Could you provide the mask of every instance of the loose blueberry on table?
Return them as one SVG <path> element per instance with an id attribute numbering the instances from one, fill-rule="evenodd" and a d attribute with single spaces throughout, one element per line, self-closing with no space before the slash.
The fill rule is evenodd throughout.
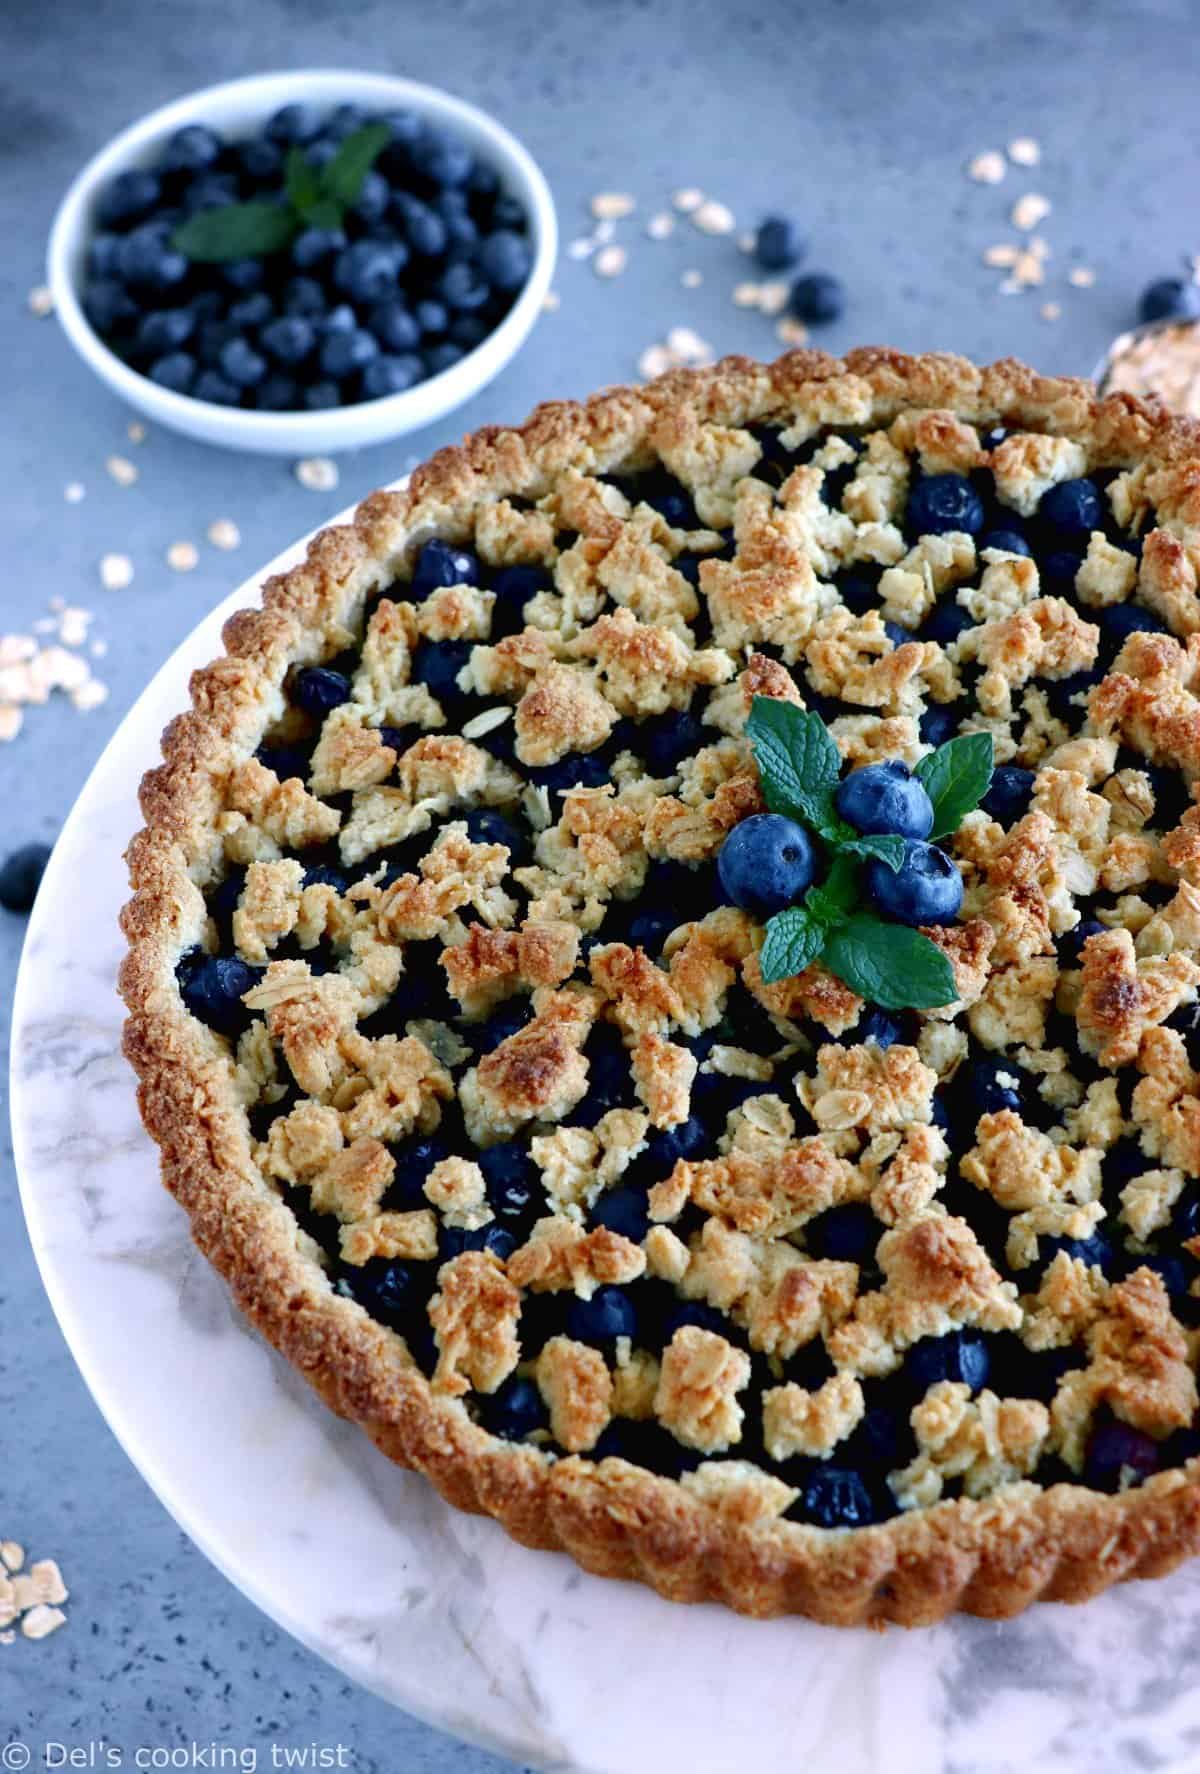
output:
<path id="1" fill-rule="evenodd" d="M 151 165 L 117 175 L 99 195 L 86 261 L 83 310 L 105 343 L 134 369 L 170 391 L 221 404 L 270 411 L 324 411 L 400 393 L 451 367 L 499 325 L 528 279 L 534 262 L 526 214 L 489 165 L 451 133 L 406 111 L 373 114 L 343 107 L 330 111 L 288 104 L 249 138 L 227 139 L 201 123 L 185 126 L 168 138 Z"/>
<path id="2" fill-rule="evenodd" d="M 1132 1010 L 1194 1113 L 1198 969 L 1186 953 L 1195 888 L 1175 900 L 1163 842 L 1192 805 L 1175 760 L 1135 717 L 1111 734 L 1094 725 L 1105 675 L 1155 671 L 1167 624 L 1107 479 L 1068 453 L 1037 499 L 1006 481 L 1008 423 L 966 430 L 969 473 L 922 460 L 902 422 L 867 435 L 817 422 L 796 446 L 785 416 L 740 433 L 751 465 L 730 505 L 645 458 L 572 474 L 572 511 L 597 513 L 599 539 L 567 527 L 553 479 L 537 510 L 516 496 L 501 548 L 467 528 L 426 538 L 355 626 L 287 676 L 285 710 L 256 753 L 269 784 L 286 785 L 312 829 L 290 860 L 240 849 L 206 887 L 209 924 L 177 970 L 182 1002 L 255 1080 L 276 1056 L 251 1116 L 258 1165 L 303 1220 L 341 1297 L 402 1338 L 435 1390 L 446 1389 L 455 1287 L 481 1274 L 513 1283 L 512 1358 L 463 1381 L 467 1413 L 501 1442 L 680 1477 L 711 1461 L 753 1460 L 790 1519 L 841 1532 L 1020 1479 L 1126 1490 L 1194 1452 L 1195 1389 L 1183 1330 L 1196 1322 L 1200 1188 L 1157 1144 L 1138 1067 L 1106 1051 Z M 459 149 L 392 120 L 393 136 L 348 213 L 291 241 L 285 294 L 244 266 L 208 272 L 204 330 L 238 307 L 242 332 L 221 339 L 217 372 L 252 390 L 247 352 L 347 387 L 384 359 L 416 354 L 517 287 L 524 261 L 508 202 Z M 298 963 L 310 990 L 353 981 L 373 1062 L 426 1055 L 418 1111 L 364 1113 L 368 1087 L 291 1075 L 271 1006 Z M 347 123 L 289 110 L 254 144 L 178 139 L 169 166 L 120 185 L 108 220 L 127 240 L 164 202 L 242 198 L 299 143 L 320 168 Z M 633 578 L 608 602 L 596 563 L 625 543 L 653 569 L 662 657 L 681 657 L 683 677 L 625 684 L 598 644 L 638 623 Z M 756 629 L 737 596 L 798 511 L 796 584 L 817 584 L 806 626 Z M 372 1185 L 354 1198 L 328 1155 L 305 1162 L 303 1141 L 331 1115 L 371 1143 Z M 1171 1385 L 1151 1403 L 1110 1349 L 1136 1317 L 1154 1326 Z M 464 733 L 461 778 L 414 809 L 408 798 L 440 745 Z M 765 269 L 793 265 L 804 247 L 793 224 L 767 220 L 755 247 Z M 570 732 L 538 728 L 547 682 L 582 698 Z M 711 1411 L 688 1411 L 688 1373 L 722 1375 Z M 554 634 L 565 588 L 584 585 L 596 608 Z M 187 351 L 191 335 L 145 325 L 153 346 Z M 404 632 L 403 666 L 390 679 L 383 639 Z M 327 773 L 352 734 L 347 779 Z M 886 496 L 885 525 L 855 517 Z M 514 1112 L 505 1080 L 536 1095 Z M 833 302 L 810 278 L 812 312 Z M 173 284 L 169 241 L 157 283 Z"/>

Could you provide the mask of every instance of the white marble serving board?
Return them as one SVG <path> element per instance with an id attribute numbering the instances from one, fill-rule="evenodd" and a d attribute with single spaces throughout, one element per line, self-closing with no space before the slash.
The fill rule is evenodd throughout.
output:
<path id="1" fill-rule="evenodd" d="M 12 1120 L 27 1222 L 48 1292 L 76 1359 L 114 1433 L 167 1508 L 217 1566 L 281 1625 L 361 1683 L 429 1722 L 539 1768 L 609 1774 L 732 1774 L 733 1770 L 851 1774 L 1111 1774 L 1142 1768 L 1200 1769 L 1200 1695 L 1193 1690 L 1192 1658 L 1200 1653 L 1200 1563 L 1162 1582 L 1130 1585 L 1076 1610 L 1044 1605 L 1007 1624 L 960 1619 L 925 1632 L 834 1632 L 803 1621 L 747 1622 L 718 1609 L 671 1606 L 645 1590 L 586 1577 L 564 1557 L 525 1551 L 490 1523 L 454 1513 L 424 1482 L 391 1466 L 358 1432 L 334 1418 L 234 1312 L 223 1286 L 191 1247 L 184 1217 L 159 1185 L 156 1153 L 139 1124 L 132 1077 L 120 1056 L 118 911 L 127 891 L 121 852 L 138 823 L 135 790 L 167 720 L 185 704 L 188 672 L 218 652 L 221 621 L 256 596 L 256 578 L 201 625 L 152 682 L 103 755 L 60 837 L 34 911 L 14 1007 Z"/>

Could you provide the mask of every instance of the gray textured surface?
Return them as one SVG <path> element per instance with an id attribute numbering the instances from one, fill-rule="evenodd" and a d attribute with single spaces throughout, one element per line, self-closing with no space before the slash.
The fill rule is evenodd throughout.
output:
<path id="1" fill-rule="evenodd" d="M 155 666 L 234 581 L 338 506 L 476 422 L 520 417 L 536 399 L 628 377 L 641 347 L 686 322 L 721 349 L 772 352 L 771 323 L 732 307 L 729 290 L 747 268 L 730 241 L 706 239 L 685 225 L 663 245 L 626 223 L 630 270 L 613 284 L 566 260 L 555 282 L 563 300 L 502 378 L 470 407 L 428 433 L 343 461 L 338 494 L 305 493 L 280 461 L 232 457 L 155 432 L 135 453 L 125 439 L 126 413 L 71 355 L 57 328 L 24 312 L 54 204 L 76 167 L 118 127 L 165 99 L 209 81 L 273 66 L 377 66 L 444 84 L 501 114 L 544 164 L 568 241 L 586 228 L 585 199 L 597 189 L 630 189 L 648 214 L 681 184 L 699 184 L 751 222 L 764 205 L 792 207 L 812 224 L 812 265 L 839 271 L 852 292 L 848 317 L 827 338 L 834 348 L 858 340 L 1023 356 L 1043 367 L 1084 372 L 1130 313 L 1141 283 L 1199 245 L 1194 172 L 1199 133 L 1187 3 L 948 6 L 739 4 L 739 0 L 469 0 L 440 10 L 402 0 L 334 8 L 322 0 L 6 1 L 0 21 L 0 356 L 5 424 L 0 429 L 0 523 L 6 541 L 0 628 L 25 629 L 57 594 L 96 610 L 111 701 L 85 718 L 58 704 L 31 711 L 22 738 L 0 751 L 1 847 L 55 832 L 104 742 Z M 220 1742 L 266 1753 L 268 1744 L 343 1743 L 356 1769 L 498 1771 L 497 1760 L 454 1744 L 359 1693 L 269 1625 L 182 1538 L 118 1450 L 84 1391 L 46 1306 L 22 1236 L 7 1138 L 0 1165 L 4 1257 L 0 1262 L 0 1531 L 61 1558 L 74 1589 L 70 1629 L 43 1644 L 0 1648 L 0 1740 L 58 1741 L 136 1746 Z M 1008 237 L 1007 208 L 1023 190 L 1042 190 L 1056 206 L 1042 230 L 1056 253 L 1041 295 L 1003 299 L 979 259 L 983 246 Z M 968 183 L 961 169 L 971 154 L 1028 131 L 1043 142 L 1044 165 L 991 190 Z M 138 577 L 126 593 L 101 592 L 94 568 L 108 548 L 131 553 Z M 22 933 L 19 922 L 0 911 L 0 1004 L 9 1002 Z M 185 579 L 161 564 L 167 544 L 184 536 L 202 543 L 201 567 Z M 233 516 L 245 541 L 232 558 L 202 544 L 208 521 Z M 136 454 L 142 478 L 119 490 L 102 469 L 111 450 Z M 1064 269 L 1073 260 L 1097 269 L 1093 291 L 1068 289 Z M 82 505 L 66 506 L 61 489 L 77 478 L 89 489 Z M 1037 314 L 1046 298 L 1064 306 L 1056 325 Z M 695 267 L 705 282 L 684 290 L 680 273 Z M 87 941 L 86 891 L 81 887 L 80 941 Z"/>

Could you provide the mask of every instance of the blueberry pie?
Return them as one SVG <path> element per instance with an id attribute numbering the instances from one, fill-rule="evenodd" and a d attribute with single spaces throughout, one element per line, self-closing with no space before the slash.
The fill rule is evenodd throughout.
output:
<path id="1" fill-rule="evenodd" d="M 243 1310 L 330 1404 L 461 1508 L 493 1515 L 515 1538 L 676 1597 L 844 1624 L 1012 1614 L 1037 1598 L 1081 1600 L 1126 1577 L 1161 1575 L 1200 1547 L 1200 652 L 1200 431 L 1156 408 L 1022 368 L 875 349 L 723 364 L 538 412 L 437 454 L 402 492 L 375 494 L 225 629 L 226 655 L 201 673 L 141 790 L 145 827 L 130 848 L 125 1044 L 167 1183 Z"/>

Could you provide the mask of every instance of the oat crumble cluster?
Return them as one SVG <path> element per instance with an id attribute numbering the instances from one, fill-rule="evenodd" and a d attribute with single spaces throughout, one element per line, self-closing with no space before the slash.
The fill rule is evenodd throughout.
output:
<path id="1" fill-rule="evenodd" d="M 256 1184 L 287 1209 L 297 1252 L 383 1350 L 403 1345 L 450 1426 L 432 1466 L 452 1496 L 450 1444 L 479 1430 L 564 1473 L 605 1461 L 673 1480 L 721 1521 L 865 1530 L 951 1502 L 1023 1509 L 1031 1496 L 1151 1490 L 1195 1455 L 1200 1286 L 1200 815 L 1189 786 L 1200 777 L 1200 471 L 1155 466 L 1117 424 L 1019 423 L 975 381 L 961 401 L 921 399 L 919 361 L 862 353 L 862 372 L 807 352 L 782 361 L 758 404 L 723 400 L 719 371 L 615 398 L 610 435 L 523 460 L 512 433 L 488 439 L 500 476 L 410 537 L 323 646 L 273 661 L 251 743 L 230 748 L 189 870 L 205 901 L 171 959 L 191 1028 L 244 1114 Z M 764 984 L 761 923 L 723 900 L 714 861 L 731 829 L 765 805 L 744 725 L 756 695 L 819 711 L 848 764 L 917 759 L 958 733 L 989 732 L 999 768 L 985 802 L 945 841 L 966 887 L 959 920 L 929 932 L 951 960 L 959 998 L 928 1012 L 881 1012 L 820 966 Z M 201 704 L 237 675 L 229 659 L 198 689 Z M 965 527 L 946 530 L 936 517 L 947 492 Z M 127 1043 L 146 1079 L 148 1034 Z"/>

